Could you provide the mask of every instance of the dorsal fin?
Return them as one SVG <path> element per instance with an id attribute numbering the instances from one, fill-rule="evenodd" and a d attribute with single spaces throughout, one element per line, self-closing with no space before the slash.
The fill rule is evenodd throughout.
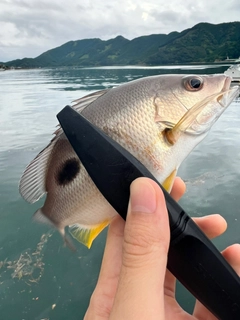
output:
<path id="1" fill-rule="evenodd" d="M 72 108 L 73 108 L 78 112 L 80 113 L 88 106 L 93 102 L 110 90 L 112 89 L 104 89 L 90 94 L 80 98 L 73 101 L 72 102 Z M 62 133 L 62 129 L 59 124 L 58 126 L 57 124 L 57 130 L 53 133 L 56 134 L 56 135 Z"/>
<path id="2" fill-rule="evenodd" d="M 103 90 L 99 90 L 101 91 L 94 92 L 83 97 L 75 100 L 73 102 L 74 104 L 72 106 L 74 109 L 80 113 L 81 113 L 83 109 L 89 105 L 101 96 L 103 95 L 111 89 L 105 89 Z"/>
<path id="3" fill-rule="evenodd" d="M 27 167 L 24 172 L 22 176 L 20 181 L 19 188 L 20 193 L 25 200 L 31 203 L 33 203 L 40 199 L 46 192 L 45 184 L 47 171 L 48 162 L 55 144 L 57 140 L 63 133 L 62 128 L 58 125 L 58 129 L 54 132 L 55 136 L 51 141 L 48 146 L 41 151 L 31 162 Z M 73 107 L 81 114 L 82 110 L 98 98 L 107 92 L 110 89 L 106 89 L 101 91 L 95 92 L 88 95 L 77 100 L 73 101 Z"/>

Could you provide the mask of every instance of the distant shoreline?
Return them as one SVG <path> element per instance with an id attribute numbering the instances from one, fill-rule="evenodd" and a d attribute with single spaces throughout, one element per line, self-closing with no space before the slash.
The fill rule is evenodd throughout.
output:
<path id="1" fill-rule="evenodd" d="M 224 66 L 228 67 L 233 64 L 237 64 L 236 63 L 224 62 L 211 62 L 213 63 L 205 62 L 206 63 L 200 62 L 198 63 L 196 62 L 192 63 L 174 64 L 149 65 L 117 65 L 97 66 L 67 66 L 63 66 L 65 65 L 59 66 L 38 67 L 9 67 L 5 69 L 0 69 L 0 73 L 1 71 L 22 70 L 28 70 L 49 69 L 65 68 L 84 69 L 107 69 L 107 68 L 111 69 L 118 68 L 116 69 L 127 68 L 135 69 L 140 68 L 138 69 L 146 68 L 153 69 L 160 68 L 158 69 L 170 67 L 169 68 L 188 66 Z"/>

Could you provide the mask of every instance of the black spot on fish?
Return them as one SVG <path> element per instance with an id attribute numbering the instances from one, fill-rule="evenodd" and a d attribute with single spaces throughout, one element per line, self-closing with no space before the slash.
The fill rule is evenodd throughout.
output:
<path id="1" fill-rule="evenodd" d="M 57 174 L 56 180 L 59 185 L 66 185 L 73 181 L 75 177 L 76 177 L 80 170 L 80 162 L 75 158 L 71 158 L 73 159 L 69 159 L 64 162 L 60 170 Z"/>

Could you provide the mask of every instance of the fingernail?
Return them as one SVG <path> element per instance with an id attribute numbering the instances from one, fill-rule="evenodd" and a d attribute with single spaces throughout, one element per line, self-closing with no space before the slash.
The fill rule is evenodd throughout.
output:
<path id="1" fill-rule="evenodd" d="M 130 204 L 131 212 L 132 212 L 155 213 L 157 204 L 156 199 L 156 193 L 154 187 L 148 182 L 146 178 L 141 178 L 136 180 L 131 184 L 130 193 Z"/>

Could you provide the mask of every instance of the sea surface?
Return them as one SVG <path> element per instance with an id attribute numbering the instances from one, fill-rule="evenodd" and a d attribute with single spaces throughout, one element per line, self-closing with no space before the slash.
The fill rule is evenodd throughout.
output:
<path id="1" fill-rule="evenodd" d="M 23 70 L 15 70 L 0 72 L 0 320 L 39 320 L 43 319 L 58 320 L 78 320 L 83 318 L 85 312 L 99 273 L 106 237 L 106 229 L 95 241 L 90 251 L 76 241 L 77 253 L 72 252 L 64 246 L 60 234 L 46 226 L 33 222 L 31 218 L 33 214 L 43 203 L 43 199 L 37 203 L 30 205 L 22 199 L 18 191 L 18 183 L 25 167 L 49 142 L 57 124 L 56 114 L 65 106 L 74 100 L 94 91 L 107 88 L 145 76 L 170 73 L 198 74 L 221 73 L 226 70 L 228 66 L 214 65 L 187 66 L 158 67 L 154 68 L 140 67 L 70 68 Z M 179 174 L 187 183 L 187 191 L 180 203 L 191 216 L 200 216 L 212 213 L 220 213 L 227 219 L 228 229 L 225 234 L 213 241 L 220 250 L 233 243 L 240 241 L 240 103 L 239 97 L 230 106 L 214 126 L 208 136 L 189 156 L 181 166 Z M 178 284 L 177 298 L 182 307 L 188 311 L 193 309 L 193 297 Z"/>

